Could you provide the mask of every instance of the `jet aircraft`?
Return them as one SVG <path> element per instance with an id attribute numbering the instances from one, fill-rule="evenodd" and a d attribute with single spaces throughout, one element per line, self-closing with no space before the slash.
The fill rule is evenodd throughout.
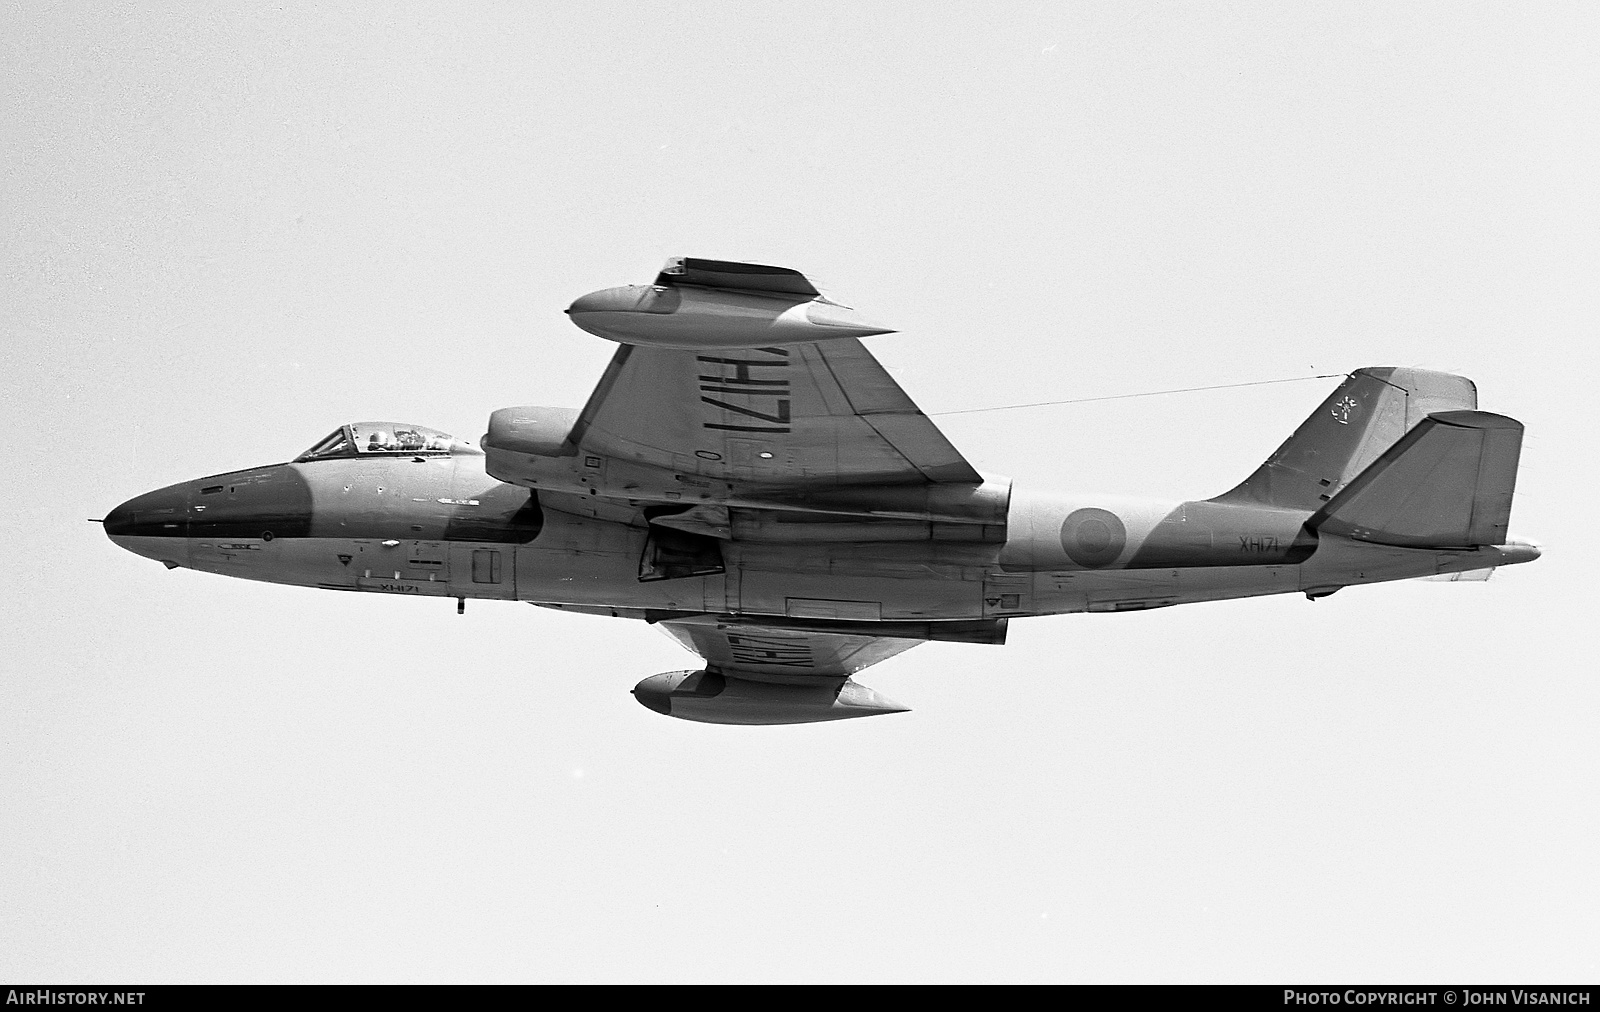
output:
<path id="1" fill-rule="evenodd" d="M 1477 410 L 1475 384 L 1460 376 L 1413 368 L 1362 368 L 1352 373 L 1264 463 L 1234 488 L 1208 499 L 1165 501 L 1041 491 L 975 470 L 867 351 L 860 338 L 890 332 L 823 296 L 799 271 L 686 257 L 670 261 L 652 284 L 608 289 L 580 297 L 566 311 L 576 326 L 620 345 L 584 408 L 510 407 L 495 411 L 478 446 L 419 425 L 368 421 L 341 425 L 292 461 L 204 477 L 140 495 L 118 506 L 102 522 L 115 544 L 174 568 L 341 591 L 505 600 L 655 623 L 703 660 L 693 668 L 648 676 L 633 691 L 646 708 L 678 718 L 728 724 L 806 723 L 905 710 L 850 676 L 927 640 L 1003 644 L 1011 619 L 1082 612 L 1111 613 L 1270 594 L 1330 595 L 1347 586 L 1449 574 L 1476 575 L 1539 557 L 1537 545 L 1507 536 L 1523 426 L 1508 417 Z"/>

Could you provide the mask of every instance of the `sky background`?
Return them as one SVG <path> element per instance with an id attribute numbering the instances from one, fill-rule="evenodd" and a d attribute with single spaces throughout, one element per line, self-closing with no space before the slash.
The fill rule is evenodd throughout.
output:
<path id="1" fill-rule="evenodd" d="M 1600 976 L 1600 691 L 1594 659 L 1595 346 L 1600 266 L 1600 15 L 1592 4 L 1011 4 L 285 5 L 18 3 L 0 12 L 0 422 L 9 437 L 0 548 L 11 562 L 0 622 L 0 978 L 21 981 L 1593 981 Z M 583 404 L 614 347 L 573 328 L 560 310 L 590 289 L 646 281 L 673 254 L 755 261 L 802 269 L 830 295 L 902 331 L 867 343 L 926 412 L 1415 365 L 1472 376 L 1484 406 L 1528 426 L 1513 526 L 1548 552 L 1483 584 L 1410 583 L 1155 611 L 1014 621 L 1007 647 L 928 643 L 861 676 L 913 713 L 820 726 L 732 728 L 663 719 L 627 693 L 640 678 L 693 660 L 644 624 L 552 613 L 520 604 L 326 593 L 166 569 L 110 545 L 92 519 L 145 489 L 293 456 L 348 419 L 410 420 L 475 440 L 496 407 Z M 1221 493 L 1256 466 L 1336 383 L 1323 380 L 939 419 L 972 462 L 1031 488 L 1197 497 Z"/>

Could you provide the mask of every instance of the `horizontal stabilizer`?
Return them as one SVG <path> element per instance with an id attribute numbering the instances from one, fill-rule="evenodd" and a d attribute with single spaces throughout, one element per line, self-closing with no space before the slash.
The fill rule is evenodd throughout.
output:
<path id="1" fill-rule="evenodd" d="M 1479 411 L 1462 410 L 1432 413 L 1350 482 L 1306 523 L 1319 533 L 1396 546 L 1439 548 L 1505 544 L 1523 430 L 1521 423 L 1505 416 Z"/>

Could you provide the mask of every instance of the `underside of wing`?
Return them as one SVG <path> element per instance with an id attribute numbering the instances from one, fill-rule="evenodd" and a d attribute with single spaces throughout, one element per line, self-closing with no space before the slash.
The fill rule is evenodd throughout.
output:
<path id="1" fill-rule="evenodd" d="M 633 691 L 642 704 L 660 713 L 701 722 L 732 724 L 808 723 L 903 711 L 907 708 L 850 679 L 850 675 L 929 640 L 1003 644 L 1006 632 L 1006 620 L 966 622 L 862 622 L 698 615 L 675 615 L 656 619 L 662 629 L 705 662 L 702 669 L 667 672 L 644 679 Z"/>
<path id="2" fill-rule="evenodd" d="M 908 634 L 904 637 L 887 637 L 852 628 L 837 632 L 823 628 L 788 627 L 760 624 L 760 620 L 738 621 L 713 615 L 663 621 L 658 625 L 681 644 L 704 659 L 708 667 L 724 673 L 793 682 L 811 679 L 839 679 L 917 646 L 924 638 L 912 636 L 913 629 L 892 630 Z"/>

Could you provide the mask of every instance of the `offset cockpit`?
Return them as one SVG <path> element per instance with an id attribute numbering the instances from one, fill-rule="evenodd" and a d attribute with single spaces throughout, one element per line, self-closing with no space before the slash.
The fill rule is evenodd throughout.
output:
<path id="1" fill-rule="evenodd" d="M 343 425 L 296 458 L 295 463 L 332 459 L 362 457 L 370 455 L 439 455 L 455 453 L 477 454 L 482 452 L 470 443 L 435 429 L 401 422 L 357 422 Z"/>

